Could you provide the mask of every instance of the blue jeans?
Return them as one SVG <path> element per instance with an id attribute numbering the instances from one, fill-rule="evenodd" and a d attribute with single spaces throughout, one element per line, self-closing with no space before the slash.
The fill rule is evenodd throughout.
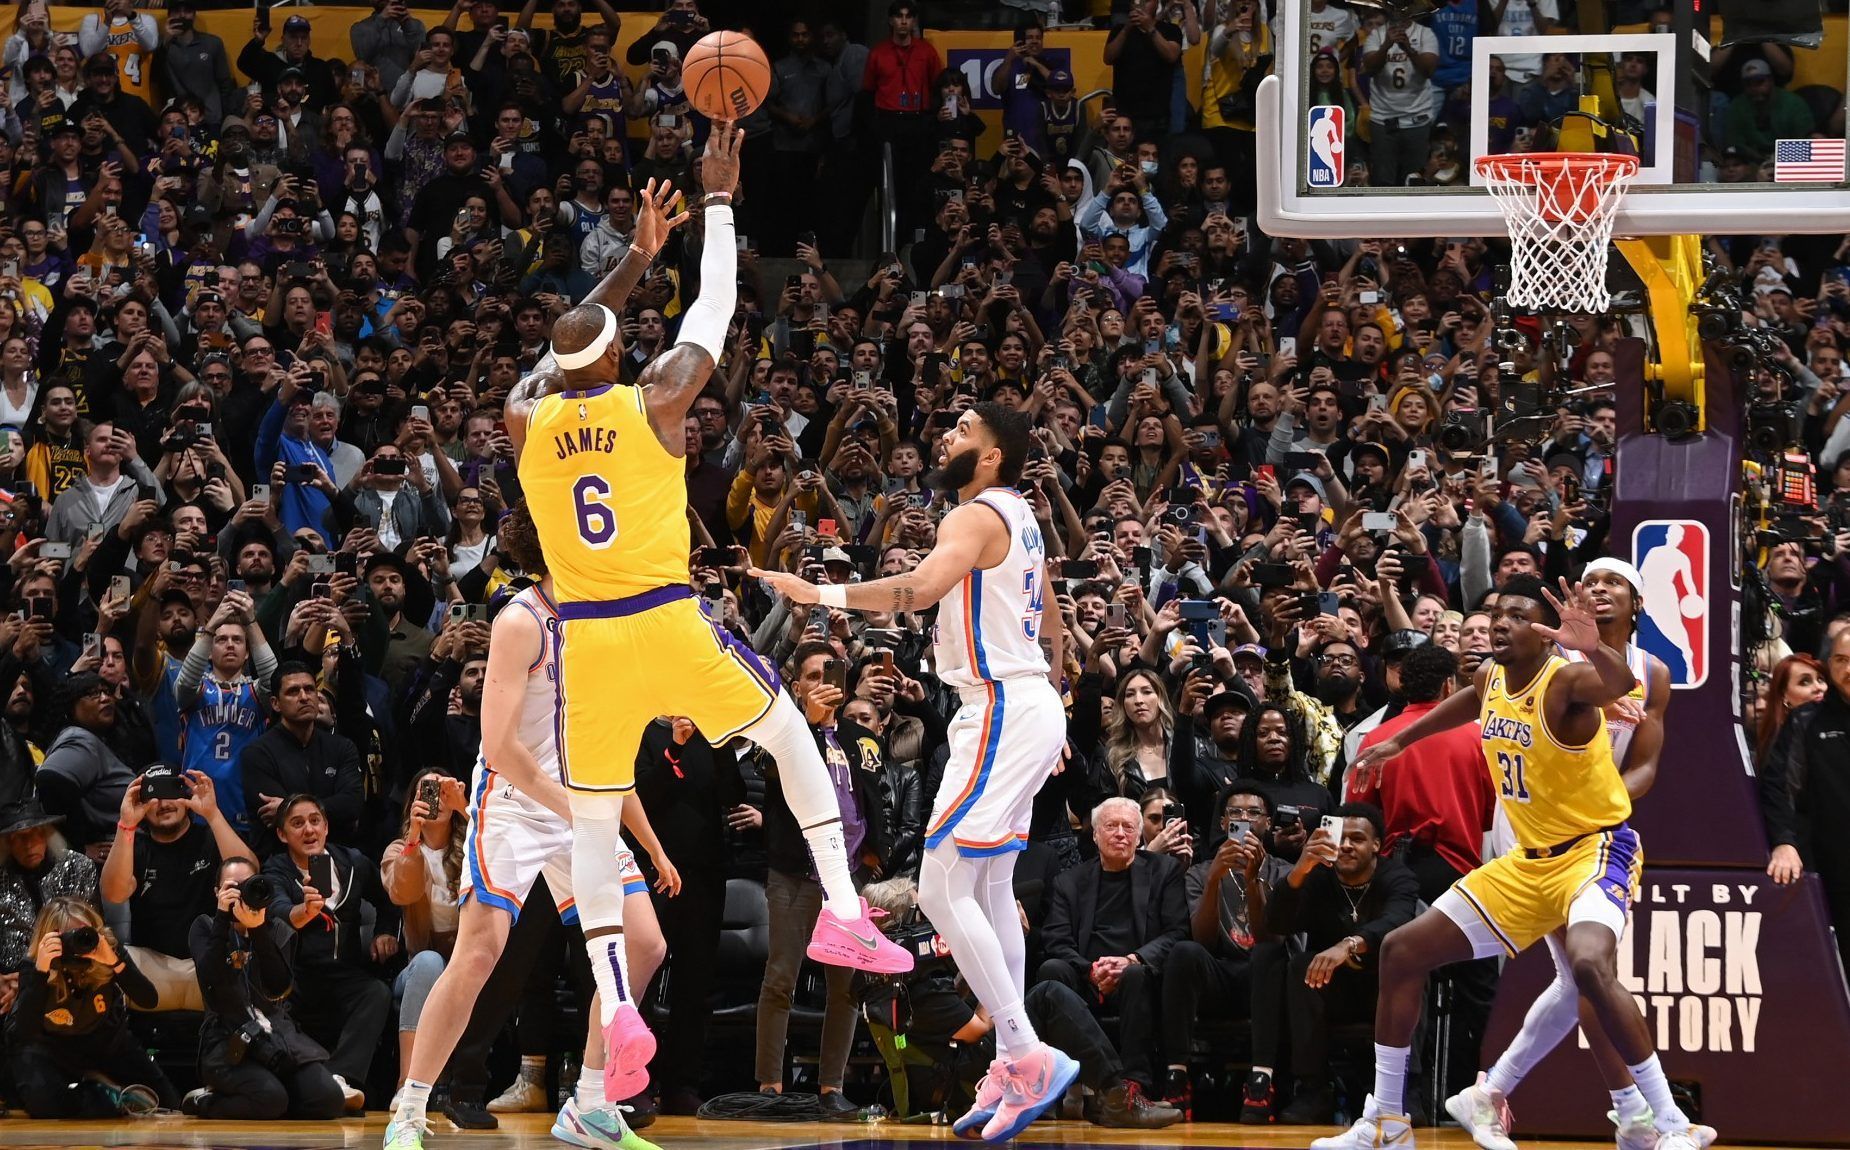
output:
<path id="1" fill-rule="evenodd" d="M 415 1032 L 424 1005 L 435 983 L 445 968 L 445 957 L 437 950 L 426 950 L 414 955 L 404 969 L 397 976 L 394 983 L 394 997 L 398 1001 L 399 1017 L 398 1030 L 402 1033 Z"/>

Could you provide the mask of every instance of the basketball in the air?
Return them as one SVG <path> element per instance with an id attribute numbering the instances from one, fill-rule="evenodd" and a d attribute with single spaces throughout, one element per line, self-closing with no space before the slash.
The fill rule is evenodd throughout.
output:
<path id="1" fill-rule="evenodd" d="M 738 120 L 756 110 L 767 95 L 771 77 L 771 68 L 765 53 L 755 41 L 741 32 L 720 30 L 709 33 L 692 46 L 683 62 L 683 89 L 694 107 L 705 116 L 717 120 Z"/>

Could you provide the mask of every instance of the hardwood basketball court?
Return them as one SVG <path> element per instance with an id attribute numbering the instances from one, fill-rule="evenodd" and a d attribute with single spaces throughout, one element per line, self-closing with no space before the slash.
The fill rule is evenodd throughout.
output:
<path id="1" fill-rule="evenodd" d="M 0 1147 L 69 1148 L 92 1146 L 182 1147 L 211 1150 L 372 1150 L 382 1143 L 386 1117 L 379 1112 L 366 1118 L 332 1122 L 215 1123 L 180 1117 L 118 1120 L 114 1122 L 45 1122 L 18 1120 L 0 1122 Z M 970 1145 L 952 1136 L 948 1127 L 913 1126 L 889 1122 L 848 1124 L 729 1122 L 663 1117 L 644 1134 L 666 1150 L 808 1150 L 892 1150 L 907 1143 Z M 1296 1127 L 1257 1128 L 1232 1124 L 1200 1123 L 1147 1132 L 1104 1129 L 1081 1122 L 1041 1122 L 1014 1145 L 1023 1148 L 1066 1146 L 1146 1148 L 1155 1147 L 1207 1147 L 1299 1150 L 1332 1128 Z M 551 1115 L 503 1116 L 499 1131 L 458 1133 L 439 1117 L 425 1143 L 433 1150 L 535 1150 L 566 1145 L 549 1137 Z M 1437 1150 L 1471 1150 L 1473 1142 L 1456 1128 L 1419 1128 L 1419 1145 Z M 1562 1142 L 1534 1143 L 1569 1150 L 1610 1150 L 1612 1142 Z"/>

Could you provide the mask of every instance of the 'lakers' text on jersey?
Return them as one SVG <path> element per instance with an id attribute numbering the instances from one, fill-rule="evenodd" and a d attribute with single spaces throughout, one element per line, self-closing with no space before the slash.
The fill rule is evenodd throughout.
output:
<path id="1" fill-rule="evenodd" d="M 1630 813 L 1630 801 L 1614 762 L 1610 735 L 1603 720 L 1589 741 L 1576 745 L 1563 742 L 1549 729 L 1545 712 L 1548 685 L 1569 662 L 1552 656 L 1531 682 L 1512 690 L 1504 666 L 1494 666 L 1485 689 L 1480 719 L 1482 746 L 1498 797 L 1520 846 L 1539 850 L 1624 822 Z"/>
<path id="2" fill-rule="evenodd" d="M 686 582 L 691 539 L 686 516 L 685 463 L 662 447 L 649 420 L 641 388 L 627 385 L 611 385 L 582 392 L 564 392 L 540 398 L 529 415 L 527 437 L 519 464 L 520 478 L 561 602 L 607 601 Z"/>

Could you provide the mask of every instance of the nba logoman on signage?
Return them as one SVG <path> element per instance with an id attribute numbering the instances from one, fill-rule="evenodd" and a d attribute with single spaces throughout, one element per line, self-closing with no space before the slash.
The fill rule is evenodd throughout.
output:
<path id="1" fill-rule="evenodd" d="M 1343 186 L 1345 175 L 1346 110 L 1340 106 L 1318 105 L 1308 109 L 1308 147 L 1306 151 L 1306 183 L 1312 188 L 1333 188 Z"/>
<path id="2" fill-rule="evenodd" d="M 1692 690 L 1707 682 L 1710 660 L 1717 654 L 1710 650 L 1713 615 L 1710 593 L 1711 539 L 1707 525 L 1697 520 L 1646 520 L 1633 528 L 1631 557 L 1643 580 L 1642 607 L 1638 621 L 1637 643 L 1665 664 L 1673 689 Z"/>

